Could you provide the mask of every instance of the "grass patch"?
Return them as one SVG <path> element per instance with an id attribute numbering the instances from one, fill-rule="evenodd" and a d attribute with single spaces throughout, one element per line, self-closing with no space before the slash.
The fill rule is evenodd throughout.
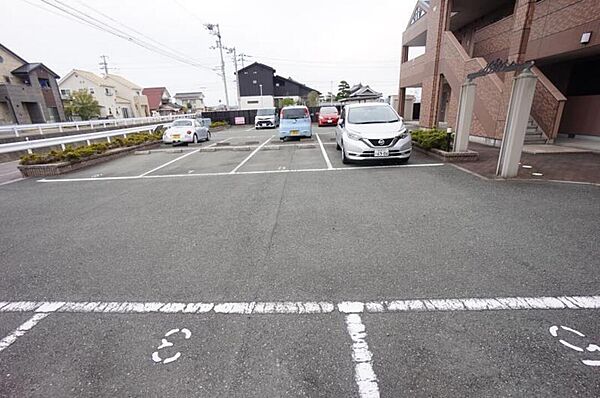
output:
<path id="1" fill-rule="evenodd" d="M 128 134 L 126 138 L 119 137 L 112 139 L 110 143 L 96 143 L 89 145 L 80 146 L 66 145 L 64 150 L 54 150 L 44 153 L 34 153 L 21 156 L 20 161 L 20 165 L 25 165 L 46 164 L 63 162 L 67 161 L 72 162 L 84 159 L 96 154 L 101 154 L 111 149 L 134 146 L 149 142 L 161 141 L 163 132 L 160 128 L 151 133 L 140 133 Z"/>

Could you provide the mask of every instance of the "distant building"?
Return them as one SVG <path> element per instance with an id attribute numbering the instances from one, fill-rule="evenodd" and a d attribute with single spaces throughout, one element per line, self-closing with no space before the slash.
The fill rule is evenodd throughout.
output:
<path id="1" fill-rule="evenodd" d="M 190 112 L 194 112 L 203 111 L 207 109 L 204 103 L 204 94 L 201 92 L 185 92 L 183 93 L 176 93 L 174 97 L 175 103 L 181 106 L 186 106 L 189 113 Z"/>
<path id="2" fill-rule="evenodd" d="M 120 76 L 111 74 L 101 77 L 92 72 L 82 70 L 74 69 L 65 76 L 59 83 L 61 98 L 67 102 L 73 93 L 80 90 L 84 90 L 93 96 L 98 102 L 100 106 L 100 117 L 104 118 L 109 117 L 120 118 L 145 117 L 150 115 L 148 100 L 141 92 L 141 87 Z"/>
<path id="3" fill-rule="evenodd" d="M 362 102 L 366 102 L 381 101 L 383 97 L 382 98 L 382 93 L 375 91 L 368 86 L 364 86 L 360 83 L 350 88 L 350 93 L 348 97 L 340 100 L 341 103 Z"/>
<path id="4" fill-rule="evenodd" d="M 57 80 L 59 76 L 42 63 L 29 63 L 7 48 L 0 44 L 0 124 L 22 124 L 65 121 L 64 109 L 61 101 Z"/>
<path id="5" fill-rule="evenodd" d="M 292 98 L 294 101 L 304 103 L 307 99 L 308 95 L 311 91 L 320 92 L 290 78 L 285 78 L 275 74 L 275 69 L 267 65 L 256 62 L 241 69 L 237 73 L 240 96 L 240 109 L 255 109 L 263 107 L 268 107 L 279 106 L 281 101 L 285 98 Z"/>
<path id="6" fill-rule="evenodd" d="M 181 112 L 182 106 L 177 104 L 172 101 L 172 97 L 168 91 L 165 87 L 152 87 L 150 88 L 144 88 L 142 91 L 143 94 L 147 96 L 149 105 L 150 111 L 152 115 L 168 115 L 175 114 Z"/>

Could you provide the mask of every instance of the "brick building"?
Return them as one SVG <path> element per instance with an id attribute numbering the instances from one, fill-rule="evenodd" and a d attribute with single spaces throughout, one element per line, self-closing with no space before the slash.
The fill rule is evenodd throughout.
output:
<path id="1" fill-rule="evenodd" d="M 560 134 L 600 136 L 600 18 L 600 0 L 418 0 L 408 26 L 401 37 L 403 46 L 400 79 L 400 98 L 404 98 L 408 87 L 421 87 L 420 125 L 434 128 L 442 123 L 455 128 L 460 88 L 467 74 L 481 69 L 490 61 L 499 58 L 519 63 L 531 60 L 535 62 L 533 71 L 538 77 L 526 141 L 551 142 Z M 471 135 L 478 141 L 495 144 L 502 138 L 514 72 L 492 74 L 478 78 Z M 422 54 L 414 57 L 416 47 Z"/>

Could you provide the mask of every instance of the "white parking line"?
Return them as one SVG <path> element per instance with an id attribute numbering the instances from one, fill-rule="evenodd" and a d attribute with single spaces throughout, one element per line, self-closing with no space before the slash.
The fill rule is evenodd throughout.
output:
<path id="1" fill-rule="evenodd" d="M 322 142 L 320 138 L 318 133 L 315 133 L 316 136 L 319 144 L 320 146 L 321 152 L 324 158 L 328 169 L 332 169 L 333 168 L 331 163 L 326 152 Z"/>
<path id="2" fill-rule="evenodd" d="M 239 164 L 228 174 L 235 174 L 239 168 L 240 168 L 247 162 L 264 146 L 275 136 L 273 135 L 270 137 L 265 141 L 261 144 L 251 153 Z"/>
<path id="3" fill-rule="evenodd" d="M 151 173 L 163 168 L 184 158 L 191 155 L 196 153 L 202 150 L 202 148 L 206 148 L 211 147 L 216 145 L 218 143 L 214 143 L 205 147 L 201 147 L 197 149 L 187 153 L 161 165 L 142 174 L 137 177 L 143 177 Z M 231 138 L 226 139 L 218 142 L 224 142 L 230 139 Z"/>
<path id="4" fill-rule="evenodd" d="M 350 314 L 345 317 L 348 332 L 352 340 L 352 357 L 355 364 L 355 381 L 358 386 L 360 398 L 379 398 L 380 396 L 377 382 L 377 378 L 372 366 L 372 354 L 369 349 L 366 339 L 366 328 L 361 319 L 360 315 L 356 314 Z"/>
<path id="5" fill-rule="evenodd" d="M 86 302 L 44 301 L 11 301 L 0 302 L 0 312 L 33 312 L 44 313 L 59 312 L 82 313 L 173 313 L 190 314 L 214 312 L 220 314 L 325 314 L 337 312 L 343 314 L 404 312 L 429 312 L 517 310 L 600 309 L 600 296 L 543 296 L 541 297 L 506 297 L 484 298 L 418 299 L 387 300 L 383 301 L 344 301 L 337 303 L 322 301 L 227 302 L 218 303 L 202 302 L 185 303 L 145 302 L 104 302 L 100 301 Z"/>
<path id="6" fill-rule="evenodd" d="M 243 131 L 250 131 L 255 130 L 255 127 L 250 128 Z"/>
<path id="7" fill-rule="evenodd" d="M 12 344 L 20 337 L 26 334 L 30 330 L 39 322 L 43 319 L 48 316 L 48 313 L 37 313 L 29 319 L 18 327 L 17 329 L 7 336 L 0 340 L 0 352 L 7 348 Z"/>
<path id="8" fill-rule="evenodd" d="M 442 167 L 445 163 L 430 163 L 426 164 L 391 165 L 373 166 L 349 167 L 331 168 L 333 169 L 322 168 L 300 169 L 270 170 L 248 171 L 234 173 L 230 172 L 198 173 L 175 174 L 157 175 L 129 176 L 112 177 L 82 178 L 48 179 L 41 179 L 36 181 L 43 183 L 68 182 L 101 181 L 147 179 L 164 178 L 199 177 L 225 176 L 229 176 L 233 175 L 238 176 L 242 175 L 265 174 L 293 173 L 318 172 L 358 171 L 372 169 L 405 168 Z"/>

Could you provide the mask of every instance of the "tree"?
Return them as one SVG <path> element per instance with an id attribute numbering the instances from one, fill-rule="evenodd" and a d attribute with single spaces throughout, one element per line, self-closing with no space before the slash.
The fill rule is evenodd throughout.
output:
<path id="1" fill-rule="evenodd" d="M 281 106 L 283 107 L 288 106 L 295 105 L 295 102 L 293 98 L 291 98 L 287 97 L 289 98 L 284 98 L 281 102 Z"/>
<path id="2" fill-rule="evenodd" d="M 349 97 L 350 93 L 350 86 L 347 81 L 343 80 L 338 84 L 338 92 L 336 96 L 336 100 L 338 100 Z"/>
<path id="3" fill-rule="evenodd" d="M 73 93 L 65 106 L 65 112 L 68 117 L 77 116 L 81 117 L 82 120 L 89 120 L 89 119 L 100 115 L 100 107 L 97 100 L 95 100 L 93 96 L 85 90 L 78 90 Z"/>
<path id="4" fill-rule="evenodd" d="M 315 107 L 319 105 L 319 93 L 315 91 L 310 91 L 307 97 L 307 105 L 310 107 Z"/>

